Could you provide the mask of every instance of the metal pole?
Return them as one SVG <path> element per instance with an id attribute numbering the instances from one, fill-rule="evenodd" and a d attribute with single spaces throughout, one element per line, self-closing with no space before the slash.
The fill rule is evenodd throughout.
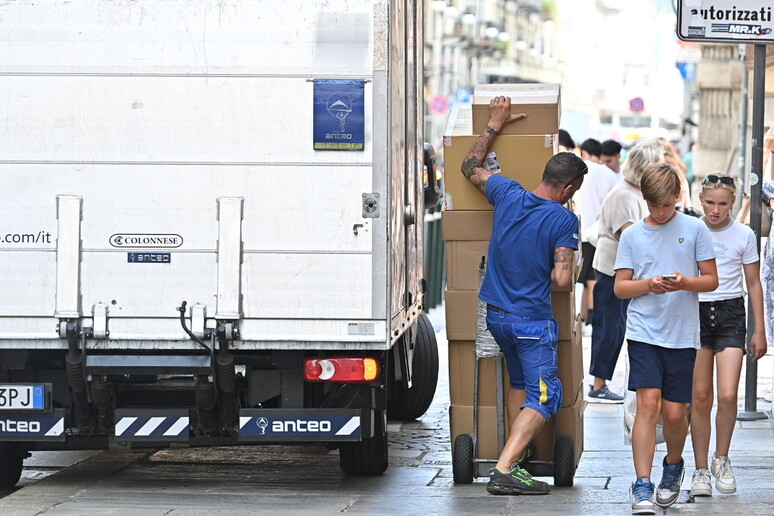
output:
<path id="1" fill-rule="evenodd" d="M 742 79 L 741 96 L 741 128 L 739 140 L 739 148 L 738 164 L 739 166 L 740 192 L 747 192 L 749 185 L 749 175 L 747 172 L 747 138 L 748 116 L 749 75 L 745 69 Z M 746 56 L 746 45 L 739 45 L 739 54 L 740 60 L 744 63 Z M 743 196 L 739 195 L 737 201 L 737 209 L 741 204 Z"/>
<path id="2" fill-rule="evenodd" d="M 756 237 L 757 247 L 760 255 L 761 206 L 762 186 L 763 139 L 764 133 L 765 73 L 766 45 L 754 45 L 754 52 L 753 97 L 752 123 L 752 139 L 751 162 L 750 223 Z M 768 418 L 765 414 L 757 411 L 757 364 L 748 353 L 746 363 L 745 410 L 739 414 L 737 419 L 744 421 L 759 420 Z M 748 296 L 747 317 L 747 348 L 750 349 L 750 339 L 755 330 L 752 306 Z"/>

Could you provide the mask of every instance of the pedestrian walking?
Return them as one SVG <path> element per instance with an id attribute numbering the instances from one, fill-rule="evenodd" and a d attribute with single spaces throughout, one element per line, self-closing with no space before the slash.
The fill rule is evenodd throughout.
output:
<path id="1" fill-rule="evenodd" d="M 666 162 L 650 166 L 644 173 L 641 182 L 641 193 L 647 203 L 649 215 L 622 232 L 615 265 L 616 277 L 614 292 L 618 297 L 631 299 L 627 312 L 628 351 L 630 370 L 628 389 L 637 392 L 637 409 L 632 434 L 632 445 L 636 479 L 631 488 L 632 514 L 656 514 L 653 500 L 654 486 L 650 478 L 656 441 L 656 424 L 660 413 L 662 417 L 667 453 L 662 462 L 663 472 L 655 494 L 655 503 L 661 507 L 668 507 L 676 501 L 684 474 L 683 450 L 688 431 L 686 405 L 691 402 L 693 369 L 699 341 L 698 292 L 709 292 L 718 287 L 718 281 L 712 240 L 706 225 L 698 219 L 676 211 L 675 207 L 681 192 L 681 182 L 677 171 Z"/>
<path id="2" fill-rule="evenodd" d="M 720 286 L 713 292 L 703 292 L 699 294 L 700 307 L 701 347 L 697 352 L 693 380 L 693 390 L 691 410 L 691 434 L 696 468 L 692 478 L 691 494 L 695 496 L 712 496 L 711 476 L 716 479 L 715 489 L 724 495 L 736 492 L 736 482 L 729 457 L 729 450 L 736 420 L 739 382 L 746 343 L 746 317 L 743 281 L 745 282 L 754 317 L 755 329 L 751 338 L 750 352 L 754 361 L 766 354 L 766 345 L 757 241 L 752 230 L 731 217 L 730 212 L 736 201 L 734 179 L 724 174 L 710 174 L 705 177 L 701 185 L 700 200 L 704 215 L 702 219 L 710 231 L 714 245 Z M 715 420 L 716 440 L 714 459 L 708 464 L 709 445 L 711 434 L 711 412 L 713 405 L 713 379 L 717 371 L 717 411 Z"/>
<path id="3" fill-rule="evenodd" d="M 647 205 L 640 192 L 640 180 L 645 170 L 651 165 L 664 160 L 664 149 L 656 140 L 648 140 L 633 146 L 623 167 L 622 178 L 607 195 L 602 203 L 598 221 L 599 236 L 592 263 L 596 281 L 593 294 L 595 310 L 592 321 L 591 352 L 589 373 L 594 377 L 593 384 L 589 386 L 588 401 L 599 403 L 623 403 L 623 396 L 611 391 L 606 382 L 612 379 L 625 336 L 626 326 L 626 315 L 629 299 L 620 299 L 614 294 L 615 274 L 614 267 L 620 239 L 624 230 L 641 220 L 648 214 Z"/>

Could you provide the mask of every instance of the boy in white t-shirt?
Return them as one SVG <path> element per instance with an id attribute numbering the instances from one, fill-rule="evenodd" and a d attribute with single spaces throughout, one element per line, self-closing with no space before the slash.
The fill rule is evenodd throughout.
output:
<path id="1" fill-rule="evenodd" d="M 700 220 L 675 211 L 681 188 L 680 177 L 673 167 L 663 162 L 649 167 L 642 176 L 641 191 L 650 214 L 622 232 L 615 265 L 616 275 L 614 291 L 619 298 L 632 298 L 627 310 L 627 335 L 630 370 L 628 389 L 637 393 L 636 417 L 632 433 L 632 445 L 636 479 L 631 488 L 633 514 L 655 514 L 653 499 L 654 486 L 650 479 L 656 441 L 656 424 L 660 413 L 663 419 L 667 451 L 663 461 L 663 475 L 656 491 L 656 504 L 666 508 L 676 502 L 684 472 L 683 450 L 688 430 L 685 406 L 691 402 L 693 369 L 700 336 L 698 292 L 713 291 L 718 285 L 714 248 L 708 229 Z"/>
<path id="2" fill-rule="evenodd" d="M 759 258 L 757 242 L 753 230 L 730 217 L 730 211 L 735 202 L 735 184 L 733 178 L 723 174 L 710 174 L 703 179 L 700 199 L 704 214 L 703 220 L 709 229 L 714 243 L 720 286 L 713 292 L 699 294 L 700 305 L 701 347 L 698 351 L 694 370 L 691 418 L 691 433 L 696 468 L 692 478 L 691 491 L 692 496 L 712 496 L 711 474 L 716 480 L 716 489 L 724 495 L 736 492 L 736 483 L 728 455 L 737 415 L 738 388 L 743 358 L 745 353 L 746 319 L 743 279 L 746 283 L 755 324 L 749 350 L 754 361 L 766 354 L 766 344 L 763 309 L 763 295 L 759 274 Z M 711 433 L 711 412 L 713 405 L 713 375 L 717 365 L 717 400 L 715 456 L 709 468 L 708 463 L 709 444 Z"/>

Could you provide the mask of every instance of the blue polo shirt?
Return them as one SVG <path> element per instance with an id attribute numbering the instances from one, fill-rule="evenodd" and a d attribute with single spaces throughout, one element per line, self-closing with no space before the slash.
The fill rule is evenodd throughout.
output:
<path id="1" fill-rule="evenodd" d="M 517 181 L 495 174 L 487 181 L 487 198 L 494 207 L 494 219 L 492 236 L 489 246 L 489 257 L 486 274 L 479 294 L 480 300 L 517 315 L 537 319 L 553 319 L 550 291 L 551 286 L 550 273 L 554 266 L 554 251 L 559 247 L 578 248 L 579 222 L 577 216 L 558 202 L 541 198 L 524 189 Z"/>

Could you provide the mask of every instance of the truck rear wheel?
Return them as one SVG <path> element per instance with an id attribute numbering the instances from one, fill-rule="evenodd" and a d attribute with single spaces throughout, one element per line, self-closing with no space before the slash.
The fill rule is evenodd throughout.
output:
<path id="1" fill-rule="evenodd" d="M 388 466 L 388 446 L 385 411 L 376 411 L 374 415 L 374 435 L 359 442 L 343 443 L 339 447 L 341 469 L 348 475 L 375 476 L 383 474 Z"/>
<path id="2" fill-rule="evenodd" d="M 0 442 L 0 488 L 9 488 L 15 486 L 18 482 L 21 476 L 24 454 L 17 443 L 7 442 Z"/>
<path id="3" fill-rule="evenodd" d="M 388 407 L 388 414 L 390 419 L 401 420 L 413 420 L 423 415 L 432 403 L 437 386 L 439 361 L 437 341 L 433 327 L 427 315 L 422 313 L 417 322 L 417 331 L 415 347 L 412 362 L 412 387 L 408 389 L 402 389 L 398 386 L 395 398 Z"/>

